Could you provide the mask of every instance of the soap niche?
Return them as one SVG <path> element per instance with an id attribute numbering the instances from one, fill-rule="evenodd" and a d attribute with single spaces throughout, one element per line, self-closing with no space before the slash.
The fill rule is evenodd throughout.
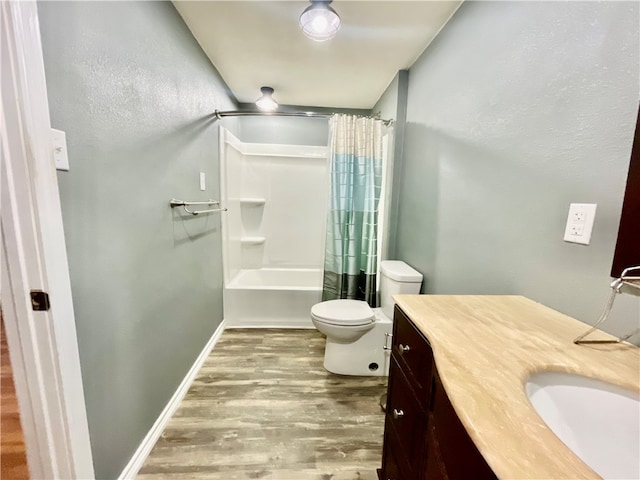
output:
<path id="1" fill-rule="evenodd" d="M 243 198 L 240 200 L 241 212 L 241 217 L 243 232 L 244 236 L 252 237 L 261 235 L 263 215 L 264 215 L 264 208 L 266 201 L 264 198 Z"/>

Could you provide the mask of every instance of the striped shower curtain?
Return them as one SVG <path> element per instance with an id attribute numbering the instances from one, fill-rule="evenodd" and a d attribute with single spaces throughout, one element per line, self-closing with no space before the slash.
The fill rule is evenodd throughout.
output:
<path id="1" fill-rule="evenodd" d="M 381 120 L 338 114 L 330 118 L 330 174 L 331 180 L 323 284 L 323 300 L 340 299 L 355 299 L 367 301 L 372 307 L 376 307 L 377 237 L 377 219 L 382 177 L 383 126 Z"/>

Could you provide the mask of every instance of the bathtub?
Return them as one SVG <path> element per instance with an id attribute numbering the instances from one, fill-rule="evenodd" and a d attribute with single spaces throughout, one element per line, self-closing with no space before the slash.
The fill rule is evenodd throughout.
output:
<path id="1" fill-rule="evenodd" d="M 228 282 L 224 289 L 224 316 L 227 327 L 298 328 L 314 328 L 310 318 L 310 310 L 313 305 L 321 301 L 322 281 L 323 273 L 321 269 L 286 269 L 265 268 L 241 270 Z"/>

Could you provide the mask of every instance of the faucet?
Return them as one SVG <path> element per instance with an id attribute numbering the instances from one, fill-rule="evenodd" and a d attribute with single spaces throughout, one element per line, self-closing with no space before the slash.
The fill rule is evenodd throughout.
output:
<path id="1" fill-rule="evenodd" d="M 622 337 L 611 340 L 585 340 L 585 338 L 597 329 L 600 325 L 606 321 L 611 311 L 615 299 L 618 294 L 622 293 L 622 288 L 626 286 L 634 288 L 640 289 L 640 265 L 631 267 L 625 268 L 619 277 L 613 280 L 611 284 L 611 294 L 607 303 L 598 321 L 587 331 L 573 340 L 573 344 L 611 344 L 624 342 L 640 331 L 638 327 L 629 334 Z"/>

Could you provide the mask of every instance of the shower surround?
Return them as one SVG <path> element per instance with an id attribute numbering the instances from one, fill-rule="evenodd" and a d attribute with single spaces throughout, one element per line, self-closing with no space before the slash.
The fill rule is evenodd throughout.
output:
<path id="1" fill-rule="evenodd" d="M 310 318 L 310 307 L 321 300 L 322 271 L 329 188 L 327 147 L 246 143 L 241 141 L 224 128 L 220 128 L 221 192 L 223 203 L 229 210 L 222 217 L 224 270 L 224 317 L 228 327 L 244 327 L 313 328 Z"/>

